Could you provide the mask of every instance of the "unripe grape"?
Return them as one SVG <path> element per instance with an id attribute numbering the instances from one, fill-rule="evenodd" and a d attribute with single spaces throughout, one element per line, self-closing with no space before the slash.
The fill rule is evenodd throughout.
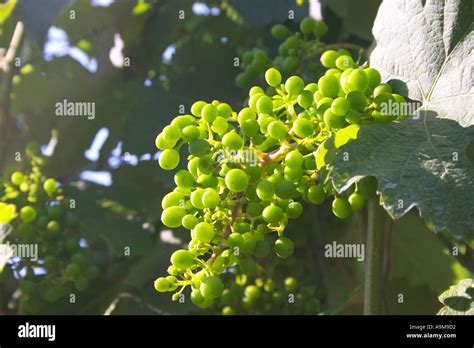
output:
<path id="1" fill-rule="evenodd" d="M 303 209 L 301 203 L 297 202 L 291 202 L 288 206 L 286 212 L 289 218 L 293 218 L 294 219 L 298 218 L 302 215 Z"/>
<path id="2" fill-rule="evenodd" d="M 349 91 L 356 91 L 365 92 L 365 91 L 368 87 L 369 82 L 366 73 L 361 69 L 354 69 L 350 74 L 347 80 L 347 86 Z"/>
<path id="3" fill-rule="evenodd" d="M 202 139 L 198 139 L 193 141 L 189 144 L 189 153 L 194 156 L 199 157 L 205 156 L 206 155 L 210 153 L 211 147 L 209 143 L 206 140 Z"/>
<path id="4" fill-rule="evenodd" d="M 352 107 L 362 109 L 368 105 L 368 103 L 367 99 L 363 93 L 359 91 L 352 91 L 346 95 L 346 99 L 349 101 L 352 106 Z"/>
<path id="5" fill-rule="evenodd" d="M 291 292 L 295 292 L 298 288 L 298 282 L 296 278 L 292 277 L 289 277 L 285 279 L 284 284 L 287 291 Z"/>
<path id="6" fill-rule="evenodd" d="M 218 276 L 211 276 L 206 278 L 205 278 L 202 282 L 199 288 L 200 291 L 202 295 L 206 298 L 210 298 L 214 299 L 218 297 L 222 294 L 224 287 L 224 286 L 221 280 Z"/>
<path id="7" fill-rule="evenodd" d="M 250 120 L 246 120 L 241 126 L 241 130 L 242 134 L 248 137 L 252 137 L 256 135 L 257 134 L 259 130 L 259 126 L 257 121 L 252 119 Z"/>
<path id="8" fill-rule="evenodd" d="M 275 243 L 275 251 L 277 255 L 281 258 L 286 258 L 292 255 L 294 250 L 294 246 L 293 242 L 289 239 L 285 237 L 280 237 L 282 238 L 277 239 Z"/>
<path id="9" fill-rule="evenodd" d="M 235 311 L 234 308 L 230 307 L 231 306 L 227 306 L 222 309 L 222 315 L 226 315 L 224 316 L 231 315 L 235 315 Z"/>
<path id="10" fill-rule="evenodd" d="M 269 223 L 276 223 L 283 219 L 283 212 L 281 208 L 273 204 L 272 204 L 268 206 L 263 210 L 262 215 L 265 221 Z"/>
<path id="11" fill-rule="evenodd" d="M 365 74 L 366 73 L 368 80 L 368 84 L 371 89 L 373 89 L 377 87 L 381 82 L 381 76 L 378 70 L 374 68 L 369 68 L 371 67 L 364 69 Z"/>
<path id="12" fill-rule="evenodd" d="M 156 279 L 154 283 L 155 290 L 159 292 L 167 292 L 169 288 L 170 284 L 166 278 L 162 277 Z"/>
<path id="13" fill-rule="evenodd" d="M 270 136 L 275 139 L 278 140 L 283 140 L 286 136 L 288 131 L 285 125 L 282 121 L 278 120 L 277 121 L 273 121 L 269 124 L 267 129 Z"/>
<path id="14" fill-rule="evenodd" d="M 341 219 L 344 219 L 349 217 L 352 213 L 352 211 L 350 203 L 345 199 L 341 197 L 336 197 L 332 203 L 332 210 L 335 216 Z"/>
<path id="15" fill-rule="evenodd" d="M 182 131 L 182 136 L 185 141 L 189 143 L 190 142 L 199 138 L 200 134 L 199 128 L 195 126 L 191 125 L 184 127 Z M 175 145 L 171 146 L 172 147 Z"/>
<path id="16" fill-rule="evenodd" d="M 349 111 L 351 107 L 351 104 L 347 99 L 339 97 L 333 100 L 331 107 L 331 110 L 334 114 L 338 116 L 342 116 L 346 115 Z"/>
<path id="17" fill-rule="evenodd" d="M 172 170 L 176 168 L 179 163 L 180 159 L 179 153 L 176 150 L 172 149 L 165 149 L 160 155 L 159 160 L 159 164 L 162 169 L 168 170 Z"/>
<path id="18" fill-rule="evenodd" d="M 255 261 L 250 258 L 244 258 L 239 261 L 239 267 L 242 273 L 248 276 L 252 276 L 256 274 L 258 270 L 258 267 Z"/>
<path id="19" fill-rule="evenodd" d="M 321 37 L 325 35 L 327 33 L 328 29 L 328 27 L 324 21 L 320 20 L 316 20 L 314 24 L 313 32 L 317 37 Z"/>
<path id="20" fill-rule="evenodd" d="M 45 181 L 43 185 L 43 188 L 48 195 L 50 197 L 54 195 L 55 192 L 56 194 L 57 188 L 57 183 L 55 179 L 50 178 Z"/>
<path id="21" fill-rule="evenodd" d="M 273 110 L 273 105 L 272 101 L 268 96 L 264 95 L 260 97 L 257 102 L 257 109 L 259 113 L 266 114 L 272 114 Z"/>
<path id="22" fill-rule="evenodd" d="M 191 107 L 191 113 L 196 116 L 199 117 L 201 117 L 201 112 L 204 107 L 207 103 L 203 101 L 196 101 Z"/>
<path id="23" fill-rule="evenodd" d="M 319 90 L 323 95 L 327 97 L 336 98 L 339 94 L 340 88 L 340 84 L 338 78 L 332 75 L 327 75 L 329 76 L 322 76 L 318 81 L 318 86 Z"/>
<path id="24" fill-rule="evenodd" d="M 288 34 L 288 29 L 285 25 L 281 24 L 275 24 L 271 29 L 271 35 L 275 38 L 279 40 L 284 40 Z"/>
<path id="25" fill-rule="evenodd" d="M 322 186 L 320 185 L 314 185 L 310 187 L 309 186 L 307 193 L 308 200 L 312 203 L 317 205 L 322 203 L 325 199 L 326 198 L 326 194 Z"/>
<path id="26" fill-rule="evenodd" d="M 167 208 L 163 211 L 161 216 L 161 220 L 165 226 L 172 228 L 175 228 L 181 226 L 182 222 L 181 223 L 182 219 L 186 214 L 186 210 L 180 207 L 175 206 Z"/>
<path id="27" fill-rule="evenodd" d="M 232 169 L 226 174 L 225 179 L 225 183 L 228 189 L 233 192 L 240 192 L 245 191 L 248 185 L 249 179 L 248 175 L 242 170 L 240 169 Z"/>
<path id="28" fill-rule="evenodd" d="M 294 122 L 293 127 L 294 131 L 297 136 L 301 138 L 305 138 L 310 136 L 312 135 L 314 131 L 314 127 L 313 123 L 309 120 L 304 118 L 299 118 Z"/>
<path id="29" fill-rule="evenodd" d="M 239 150 L 243 147 L 244 143 L 242 139 L 237 133 L 234 132 L 226 134 L 222 139 L 222 142 L 225 147 L 231 150 L 235 150 L 235 151 Z"/>
<path id="30" fill-rule="evenodd" d="M 341 70 L 344 70 L 355 67 L 354 66 L 354 62 L 351 56 L 349 55 L 342 55 L 338 57 L 335 62 L 336 67 Z"/>
<path id="31" fill-rule="evenodd" d="M 345 123 L 345 118 L 341 116 L 337 116 L 337 115 L 333 113 L 331 109 L 327 109 L 324 113 L 324 121 L 326 125 L 332 129 L 337 129 L 342 128 L 345 126 L 346 122 Z"/>
<path id="32" fill-rule="evenodd" d="M 176 267 L 181 270 L 184 270 L 190 268 L 194 263 L 194 257 L 192 253 L 190 251 L 181 249 L 182 250 L 178 250 L 173 253 L 170 259 L 171 263 Z"/>
<path id="33" fill-rule="evenodd" d="M 224 117 L 218 116 L 213 122 L 211 128 L 211 130 L 220 135 L 225 134 L 229 127 L 229 125 L 227 121 Z"/>
<path id="34" fill-rule="evenodd" d="M 162 133 L 164 140 L 169 141 L 167 142 L 172 142 L 176 143 L 176 142 L 180 137 L 181 133 L 180 129 L 176 126 L 172 125 L 168 125 L 163 129 Z"/>
<path id="35" fill-rule="evenodd" d="M 268 85 L 272 87 L 275 87 L 281 84 L 282 78 L 280 72 L 275 68 L 271 68 L 267 70 L 265 74 L 265 79 Z"/>
<path id="36" fill-rule="evenodd" d="M 205 192 L 202 197 L 202 201 L 203 205 L 207 208 L 213 209 L 217 207 L 219 205 L 220 201 L 221 200 L 219 195 L 216 190 L 212 189 L 206 189 Z"/>
<path id="37" fill-rule="evenodd" d="M 189 171 L 184 170 L 180 170 L 175 174 L 174 179 L 174 181 L 177 186 L 183 188 L 189 188 L 189 189 L 193 187 L 196 181 L 194 177 Z"/>
<path id="38" fill-rule="evenodd" d="M 20 218 L 23 222 L 28 224 L 33 222 L 36 220 L 37 214 L 36 209 L 30 206 L 24 206 L 20 211 Z"/>
<path id="39" fill-rule="evenodd" d="M 313 94 L 311 91 L 307 90 L 304 90 L 298 95 L 297 100 L 298 103 L 302 108 L 307 109 L 311 107 L 313 103 Z"/>
<path id="40" fill-rule="evenodd" d="M 297 57 L 293 56 L 289 56 L 285 58 L 284 59 L 282 63 L 282 71 L 286 73 L 287 74 L 293 73 L 300 65 L 301 62 Z"/>
<path id="41" fill-rule="evenodd" d="M 24 182 L 25 178 L 24 174 L 20 172 L 14 172 L 11 176 L 11 181 L 13 185 L 18 186 L 19 186 Z"/>
<path id="42" fill-rule="evenodd" d="M 202 117 L 206 122 L 211 123 L 217 118 L 218 114 L 218 112 L 217 107 L 211 104 L 207 104 L 202 108 L 201 113 Z"/>
<path id="43" fill-rule="evenodd" d="M 189 214 L 187 215 L 185 215 L 182 219 L 182 224 L 186 229 L 191 230 L 197 225 L 199 221 L 197 217 L 193 215 Z"/>
<path id="44" fill-rule="evenodd" d="M 160 150 L 170 149 L 174 147 L 176 143 L 177 142 L 171 142 L 164 139 L 162 133 L 160 133 L 156 138 L 155 143 L 156 147 Z M 198 135 L 199 137 L 199 134 Z"/>
<path id="45" fill-rule="evenodd" d="M 202 222 L 197 224 L 194 228 L 194 232 L 197 239 L 203 243 L 209 243 L 213 238 L 215 234 L 215 231 L 213 226 L 209 223 L 205 222 Z"/>
<path id="46" fill-rule="evenodd" d="M 200 209 L 204 209 L 205 207 L 202 201 L 202 198 L 205 192 L 205 190 L 200 188 L 198 188 L 191 193 L 190 198 L 191 203 L 195 208 Z"/>
<path id="47" fill-rule="evenodd" d="M 365 204 L 365 199 L 363 195 L 357 192 L 353 192 L 349 197 L 348 200 L 351 206 L 351 210 L 354 212 L 357 212 L 363 209 Z"/>
<path id="48" fill-rule="evenodd" d="M 265 201 L 270 200 L 273 196 L 275 192 L 275 188 L 273 184 L 271 182 L 264 180 L 265 181 L 261 181 L 257 186 L 257 190 L 256 188 L 257 195 L 261 200 Z"/>
<path id="49" fill-rule="evenodd" d="M 287 79 L 285 83 L 285 87 L 287 92 L 291 95 L 298 95 L 304 88 L 304 81 L 298 76 L 292 76 Z"/>
<path id="50" fill-rule="evenodd" d="M 180 206 L 184 199 L 184 195 L 182 193 L 176 192 L 170 192 L 163 197 L 161 205 L 163 209 L 165 209 L 174 206 Z"/>
<path id="51" fill-rule="evenodd" d="M 327 68 L 335 68 L 336 66 L 336 60 L 340 55 L 339 53 L 333 50 L 327 50 L 322 54 L 320 59 L 323 66 Z"/>
<path id="52" fill-rule="evenodd" d="M 313 32 L 315 25 L 315 21 L 314 19 L 310 17 L 305 17 L 300 23 L 300 29 L 303 34 L 307 35 Z"/>
<path id="53" fill-rule="evenodd" d="M 377 192 L 378 183 L 377 182 L 377 178 L 368 176 L 363 178 L 358 182 L 358 186 L 360 193 L 364 195 L 366 197 L 365 198 L 369 199 L 375 196 Z"/>
<path id="54" fill-rule="evenodd" d="M 302 166 L 304 159 L 302 154 L 297 150 L 293 150 L 288 153 L 285 157 L 285 165 L 291 168 L 298 168 Z"/>

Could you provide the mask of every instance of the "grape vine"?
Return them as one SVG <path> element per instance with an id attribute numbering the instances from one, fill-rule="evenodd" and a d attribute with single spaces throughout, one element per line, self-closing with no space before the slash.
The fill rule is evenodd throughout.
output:
<path id="1" fill-rule="evenodd" d="M 332 199 L 332 211 L 337 218 L 345 219 L 364 207 L 366 200 L 374 196 L 377 185 L 373 177 L 362 178 L 346 192 L 340 193 L 335 190 L 326 170 L 328 158 L 318 164 L 318 150 L 327 141 L 353 130 L 357 131 L 358 125 L 393 121 L 406 117 L 387 110 L 386 105 L 406 102 L 403 97 L 393 93 L 389 85 L 382 83 L 380 73 L 366 64 L 359 65 L 347 51 L 326 50 L 320 57 L 321 63 L 327 70 L 319 80 L 307 83 L 298 75 L 291 76 L 284 81 L 281 73 L 275 66 L 267 69 L 264 76 L 268 87 L 265 91 L 259 86 L 250 87 L 248 105 L 236 112 L 226 103 L 215 100 L 211 102 L 197 101 L 191 106 L 191 115 L 179 115 L 156 137 L 156 145 L 161 151 L 159 165 L 166 170 L 173 170 L 178 166 L 186 144 L 189 153 L 187 168 L 178 170 L 174 178 L 177 187 L 163 198 L 161 221 L 169 228 L 183 227 L 192 233 L 188 248 L 172 253 L 168 276 L 155 280 L 155 289 L 160 292 L 175 292 L 172 299 L 177 299 L 187 286 L 191 287 L 191 301 L 201 308 L 208 308 L 227 292 L 220 276 L 229 272 L 255 277 L 265 273 L 263 261 L 272 251 L 280 258 L 288 258 L 294 251 L 293 241 L 285 236 L 285 229 L 291 219 L 299 219 L 303 210 L 302 200 L 318 206 L 328 199 Z M 244 299 L 256 299 L 261 292 L 252 285 L 245 289 Z M 223 314 L 235 313 L 234 307 L 226 306 Z"/>

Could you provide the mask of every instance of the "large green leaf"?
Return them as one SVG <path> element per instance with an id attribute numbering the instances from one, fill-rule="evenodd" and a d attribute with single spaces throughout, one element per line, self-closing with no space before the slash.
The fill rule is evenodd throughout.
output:
<path id="1" fill-rule="evenodd" d="M 451 287 L 440 295 L 439 299 L 445 306 L 439 311 L 438 315 L 474 315 L 474 279 L 464 279 L 456 285 Z"/>
<path id="2" fill-rule="evenodd" d="M 471 85 L 471 73 L 472 57 L 469 41 L 472 37 L 470 9 L 467 2 L 452 1 L 447 4 L 437 1 L 388 1 L 381 5 L 374 27 L 377 46 L 372 54 L 372 65 L 381 70 L 385 80 L 390 80 L 397 91 L 421 102 L 421 106 L 408 119 L 388 124 L 361 126 L 357 141 L 344 145 L 332 165 L 330 174 L 338 190 L 344 190 L 359 177 L 368 175 L 377 176 L 382 204 L 392 217 L 399 218 L 415 206 L 433 231 L 447 230 L 457 237 L 471 240 L 474 236 L 474 164 L 466 154 L 466 149 L 474 138 L 474 115 L 472 109 L 474 96 Z"/>

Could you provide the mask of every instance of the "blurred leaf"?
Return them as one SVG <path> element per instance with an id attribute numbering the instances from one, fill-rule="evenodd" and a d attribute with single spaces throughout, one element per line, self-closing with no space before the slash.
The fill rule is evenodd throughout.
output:
<path id="1" fill-rule="evenodd" d="M 439 297 L 439 301 L 445 305 L 439 312 L 438 315 L 474 315 L 474 280 L 470 278 L 462 280 L 456 285 L 452 286 L 447 290 L 442 293 Z"/>
<path id="2" fill-rule="evenodd" d="M 0 3 L 0 25 L 2 25 L 11 14 L 13 11 L 17 3 L 17 0 L 11 0 L 5 3 Z"/>
<path id="3" fill-rule="evenodd" d="M 12 204 L 8 204 L 1 202 L 0 203 L 0 225 L 3 224 L 7 224 L 15 217 L 16 213 L 16 206 Z"/>

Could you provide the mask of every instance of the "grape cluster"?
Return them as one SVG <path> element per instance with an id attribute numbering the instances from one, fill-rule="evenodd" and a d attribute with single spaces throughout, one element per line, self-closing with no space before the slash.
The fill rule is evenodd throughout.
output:
<path id="1" fill-rule="evenodd" d="M 223 291 L 219 301 L 219 305 L 222 315 L 231 315 L 243 313 L 258 314 L 318 314 L 320 310 L 318 295 L 313 287 L 309 286 L 302 286 L 295 277 L 288 277 L 282 280 L 276 280 L 270 277 L 266 278 L 262 277 L 257 278 L 253 283 L 245 284 L 241 284 L 241 280 L 237 276 L 231 286 Z"/>
<path id="2" fill-rule="evenodd" d="M 306 84 L 300 76 L 291 76 L 283 83 L 281 74 L 277 68 L 269 68 L 265 74 L 266 82 L 272 90 L 270 95 L 256 85 L 249 90 L 248 106 L 236 112 L 227 104 L 216 100 L 209 103 L 202 101 L 195 102 L 191 108 L 191 115 L 177 116 L 156 138 L 156 146 L 162 151 L 159 160 L 160 167 L 171 171 L 178 166 L 185 144 L 189 153 L 187 169 L 179 169 L 174 178 L 177 187 L 163 198 L 161 219 L 164 225 L 171 228 L 183 227 L 191 232 L 191 240 L 187 248 L 172 253 L 168 276 L 158 278 L 154 283 L 158 292 L 177 291 L 173 298 L 178 297 L 187 286 L 192 287 L 191 300 L 198 306 L 204 308 L 211 306 L 223 293 L 225 287 L 220 275 L 230 269 L 251 277 L 264 274 L 260 261 L 273 251 L 279 258 L 287 258 L 294 252 L 294 243 L 283 234 L 288 222 L 301 216 L 303 209 L 302 200 L 318 206 L 331 197 L 333 214 L 342 220 L 363 209 L 366 199 L 374 195 L 377 185 L 373 178 L 363 178 L 349 191 L 341 194 L 335 190 L 325 168 L 317 168 L 316 151 L 323 142 L 348 125 L 391 121 L 398 117 L 383 111 L 383 103 L 390 101 L 404 103 L 403 97 L 393 94 L 389 85 L 381 83 L 381 77 L 377 69 L 356 65 L 350 55 L 330 50 L 321 55 L 321 64 L 329 69 L 318 81 Z"/>
<path id="3" fill-rule="evenodd" d="M 69 203 L 55 179 L 45 177 L 41 171 L 41 165 L 45 163 L 45 158 L 37 156 L 34 151 L 30 149 L 31 161 L 31 168 L 22 172 L 17 171 L 12 174 L 9 180 L 0 181 L 0 201 L 3 207 L 12 207 L 16 214 L 9 222 L 12 228 L 12 233 L 8 235 L 7 240 L 10 244 L 21 245 L 26 244 L 38 246 L 37 261 L 27 257 L 20 258 L 14 267 L 17 271 L 21 270 L 26 271 L 19 280 L 20 289 L 22 293 L 21 300 L 22 310 L 26 313 L 37 313 L 52 303 L 58 302 L 62 298 L 75 291 L 84 291 L 89 288 L 91 281 L 99 276 L 99 268 L 94 264 L 91 249 L 84 245 L 80 245 L 79 221 Z M 40 273 L 34 271 L 38 269 L 44 270 Z"/>
<path id="4" fill-rule="evenodd" d="M 274 59 L 270 59 L 266 51 L 259 48 L 243 52 L 241 59 L 241 63 L 242 72 L 237 75 L 235 82 L 238 87 L 243 88 L 247 88 L 254 84 L 258 84 L 263 81 L 263 73 L 270 67 L 276 67 L 282 72 L 284 77 L 296 73 L 304 73 L 305 68 L 310 72 L 315 73 L 318 69 L 318 65 L 314 62 L 314 58 L 319 57 L 324 50 L 324 45 L 319 39 L 327 33 L 328 28 L 324 21 L 306 17 L 300 23 L 299 27 L 300 31 L 293 33 L 283 24 L 276 24 L 271 29 L 271 36 L 282 43 L 278 46 L 278 54 Z"/>

